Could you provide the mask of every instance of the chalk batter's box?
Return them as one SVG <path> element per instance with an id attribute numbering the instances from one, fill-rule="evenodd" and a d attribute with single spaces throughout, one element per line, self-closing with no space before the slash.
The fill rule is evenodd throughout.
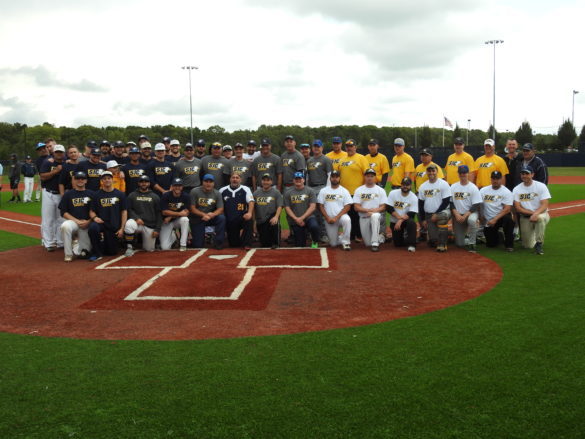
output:
<path id="1" fill-rule="evenodd" d="M 265 309 L 273 293 L 282 272 L 286 270 L 330 269 L 330 256 L 327 249 L 310 249 L 286 248 L 277 250 L 265 249 L 253 249 L 247 252 L 238 249 L 219 251 L 209 249 L 193 250 L 185 252 L 157 252 L 153 253 L 139 252 L 131 257 L 121 256 L 106 262 L 95 268 L 103 271 L 106 279 L 108 270 L 127 270 L 129 275 L 114 285 L 110 285 L 97 297 L 80 306 L 85 309 L 170 310 L 175 309 L 210 310 L 214 309 L 255 310 Z"/>

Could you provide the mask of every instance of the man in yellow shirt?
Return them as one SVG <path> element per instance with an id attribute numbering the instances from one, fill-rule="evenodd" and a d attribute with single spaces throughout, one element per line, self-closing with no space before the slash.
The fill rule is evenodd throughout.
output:
<path id="1" fill-rule="evenodd" d="M 397 189 L 401 187 L 401 182 L 406 176 L 412 180 L 415 169 L 413 158 L 408 154 L 404 152 L 405 148 L 405 141 L 401 138 L 396 138 L 394 141 L 394 146 L 395 154 L 392 160 L 392 174 L 391 181 L 392 189 Z"/>
<path id="2" fill-rule="evenodd" d="M 332 160 L 334 169 L 338 165 L 339 161 L 347 156 L 346 152 L 342 150 L 342 141 L 341 137 L 332 137 L 332 151 L 331 151 L 325 155 Z"/>
<path id="3" fill-rule="evenodd" d="M 427 169 L 428 165 L 434 164 L 437 168 L 437 178 L 443 179 L 444 175 L 442 170 L 437 164 L 432 161 L 432 153 L 430 149 L 426 148 L 420 151 L 421 162 L 415 169 L 415 188 L 414 193 L 417 194 L 420 187 L 424 182 L 428 180 Z"/>
<path id="4" fill-rule="evenodd" d="M 491 186 L 491 173 L 498 170 L 505 177 L 509 172 L 508 168 L 504 160 L 495 154 L 495 142 L 491 139 L 486 139 L 484 142 L 484 152 L 486 153 L 475 161 L 475 166 L 477 174 L 475 182 L 476 186 L 480 189 L 486 186 Z"/>
<path id="5" fill-rule="evenodd" d="M 447 177 L 446 180 L 450 185 L 459 182 L 458 167 L 465 164 L 469 170 L 469 181 L 474 182 L 476 175 L 475 161 L 471 155 L 464 151 L 465 144 L 463 139 L 460 136 L 454 139 L 454 153 L 448 157 L 445 167 Z"/>
<path id="6" fill-rule="evenodd" d="M 365 157 L 369 164 L 369 167 L 376 171 L 376 184 L 384 188 L 385 188 L 388 177 L 390 171 L 390 167 L 389 162 L 387 158 L 384 154 L 378 152 L 379 148 L 379 143 L 377 139 L 370 139 L 368 145 L 369 154 L 365 155 Z"/>
<path id="7" fill-rule="evenodd" d="M 357 188 L 364 184 L 364 173 L 369 168 L 369 164 L 365 157 L 357 152 L 357 145 L 353 139 L 349 139 L 345 143 L 347 153 L 346 157 L 342 158 L 337 165 L 334 165 L 334 169 L 340 171 L 340 184 L 349 191 L 350 195 L 353 196 Z M 351 238 L 361 242 L 361 234 L 359 220 L 359 216 L 353 205 L 348 213 L 352 222 Z"/>

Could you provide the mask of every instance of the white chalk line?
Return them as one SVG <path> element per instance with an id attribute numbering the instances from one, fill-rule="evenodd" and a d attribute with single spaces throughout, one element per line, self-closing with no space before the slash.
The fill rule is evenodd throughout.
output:
<path id="1" fill-rule="evenodd" d="M 577 207 L 581 207 L 585 206 L 585 203 L 581 204 L 574 205 L 559 207 L 549 208 L 549 210 L 554 211 L 554 210 L 558 210 L 569 209 Z"/>
<path id="2" fill-rule="evenodd" d="M 2 220 L 19 223 L 22 224 L 34 226 L 41 227 L 41 225 L 40 224 L 32 223 L 25 221 L 18 220 L 2 217 L 0 217 L 0 220 Z"/>

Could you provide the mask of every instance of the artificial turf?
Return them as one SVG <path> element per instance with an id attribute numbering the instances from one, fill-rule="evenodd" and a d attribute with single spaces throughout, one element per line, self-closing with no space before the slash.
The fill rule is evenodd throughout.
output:
<path id="1" fill-rule="evenodd" d="M 29 237 L 1 230 L 0 231 L 0 251 L 4 251 L 23 247 L 37 245 L 39 244 L 39 239 Z"/>
<path id="2" fill-rule="evenodd" d="M 140 341 L 92 341 L 0 334 L 0 437 L 53 438 L 158 438 L 162 437 L 241 438 L 361 438 L 378 437 L 439 438 L 577 438 L 585 431 L 583 395 L 585 370 L 584 300 L 580 284 L 581 250 L 585 244 L 585 233 L 576 233 L 585 227 L 585 213 L 552 219 L 547 232 L 544 257 L 523 249 L 509 255 L 501 249 L 479 249 L 503 267 L 504 279 L 489 293 L 451 308 L 415 317 L 362 327 L 295 335 L 218 340 L 166 342 Z M 464 259 L 451 275 L 466 268 Z M 428 288 L 440 289 L 440 283 Z"/>

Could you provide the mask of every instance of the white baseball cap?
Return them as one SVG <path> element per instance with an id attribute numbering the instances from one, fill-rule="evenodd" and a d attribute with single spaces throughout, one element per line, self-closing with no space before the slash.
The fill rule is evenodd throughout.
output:
<path id="1" fill-rule="evenodd" d="M 166 151 L 166 148 L 164 144 L 162 143 L 157 143 L 154 148 L 154 151 Z"/>
<path id="2" fill-rule="evenodd" d="M 121 165 L 119 164 L 118 164 L 116 160 L 111 160 L 107 162 L 106 166 L 109 170 L 109 168 L 119 167 Z"/>
<path id="3" fill-rule="evenodd" d="M 174 139 L 170 141 L 170 144 L 171 146 L 176 145 L 180 145 L 180 142 L 178 140 Z"/>
<path id="4" fill-rule="evenodd" d="M 59 152 L 57 151 L 64 152 L 65 152 L 65 147 L 62 145 L 58 144 L 53 147 L 53 152 Z"/>
<path id="5" fill-rule="evenodd" d="M 495 143 L 493 139 L 486 139 L 484 142 L 484 146 L 486 145 L 493 146 L 491 147 L 495 146 Z"/>

